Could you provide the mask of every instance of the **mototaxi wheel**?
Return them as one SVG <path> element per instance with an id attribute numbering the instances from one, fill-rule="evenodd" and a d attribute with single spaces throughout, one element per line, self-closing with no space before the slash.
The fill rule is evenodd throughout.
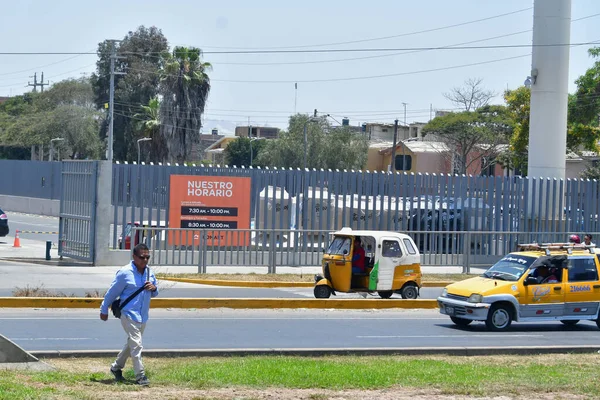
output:
<path id="1" fill-rule="evenodd" d="M 400 295 L 401 294 L 402 299 L 417 299 L 418 297 L 418 288 L 414 285 L 407 285 L 402 288 Z"/>
<path id="2" fill-rule="evenodd" d="M 377 291 L 378 295 L 383 299 L 388 299 L 392 296 L 394 292 L 392 291 Z"/>
<path id="3" fill-rule="evenodd" d="M 331 295 L 331 290 L 329 286 L 325 285 L 318 285 L 314 287 L 314 294 L 315 298 L 319 298 L 324 299 L 329 298 Z"/>

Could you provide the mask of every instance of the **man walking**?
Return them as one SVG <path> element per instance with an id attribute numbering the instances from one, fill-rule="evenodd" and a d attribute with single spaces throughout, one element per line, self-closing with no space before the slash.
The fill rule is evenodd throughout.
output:
<path id="1" fill-rule="evenodd" d="M 137 384 L 145 386 L 149 384 L 142 361 L 142 337 L 148 318 L 151 297 L 156 297 L 158 293 L 157 282 L 154 274 L 147 266 L 150 257 L 148 248 L 145 244 L 141 243 L 134 247 L 132 262 L 118 271 L 102 302 L 100 312 L 100 319 L 104 321 L 108 320 L 108 309 L 118 297 L 121 304 L 143 286 L 142 291 L 134 297 L 122 308 L 120 319 L 122 326 L 128 337 L 127 342 L 111 366 L 110 371 L 118 382 L 123 380 L 122 370 L 129 356 L 131 356 Z"/>

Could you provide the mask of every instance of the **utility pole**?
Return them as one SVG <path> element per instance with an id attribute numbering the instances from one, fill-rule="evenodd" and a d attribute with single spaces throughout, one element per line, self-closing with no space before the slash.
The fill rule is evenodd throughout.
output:
<path id="1" fill-rule="evenodd" d="M 114 72 L 116 53 L 115 42 L 111 40 L 110 70 L 110 78 L 109 101 L 109 121 L 108 144 L 107 143 L 108 151 L 107 158 L 112 164 L 113 158 L 113 137 L 114 115 L 114 78 L 115 70 Z"/>
<path id="2" fill-rule="evenodd" d="M 37 78 L 37 73 L 34 73 L 34 76 L 30 78 L 34 78 L 34 82 L 32 85 L 29 81 L 27 86 L 31 86 L 34 88 L 33 91 L 33 92 L 37 92 L 37 87 L 40 86 L 41 88 L 41 92 L 45 91 L 44 90 L 44 86 L 48 85 L 50 84 L 46 82 L 45 84 L 44 80 L 44 76 L 43 71 L 41 77 L 41 81 L 42 82 L 38 83 Z"/>
<path id="3" fill-rule="evenodd" d="M 295 94 L 294 111 L 294 115 L 296 114 L 297 104 L 297 92 L 298 86 L 296 82 L 295 85 Z"/>
<path id="4" fill-rule="evenodd" d="M 33 92 L 37 92 L 37 73 L 34 73 L 33 79 L 34 77 L 34 81 L 33 85 L 28 81 L 28 85 L 26 86 L 33 86 L 33 91 Z"/>
<path id="5" fill-rule="evenodd" d="M 390 166 L 390 170 L 393 172 L 397 171 L 396 170 L 395 166 L 396 148 L 397 143 L 398 123 L 398 119 L 396 119 L 394 123 L 394 128 L 393 143 L 391 159 Z"/>
<path id="6" fill-rule="evenodd" d="M 109 102 L 109 123 L 108 148 L 107 160 L 113 162 L 113 143 L 114 139 L 113 137 L 114 115 L 114 75 L 126 75 L 122 72 L 115 72 L 115 61 L 117 58 L 116 53 L 115 40 L 111 40 L 110 71 L 110 79 Z"/>
<path id="7" fill-rule="evenodd" d="M 41 79 L 41 83 L 39 84 L 41 87 L 41 92 L 45 91 L 44 90 L 44 86 L 46 85 L 50 85 L 49 84 L 48 82 L 44 83 L 44 74 L 42 71 Z"/>
<path id="8" fill-rule="evenodd" d="M 407 103 L 403 102 L 404 110 L 404 126 L 406 130 L 407 130 L 409 134 L 404 139 L 402 142 L 402 149 L 403 153 L 402 162 L 402 169 L 403 173 L 406 170 L 405 159 L 406 154 L 405 149 L 405 144 L 404 140 L 408 139 L 408 137 L 410 137 L 409 127 L 408 129 L 406 118 L 406 109 Z"/>

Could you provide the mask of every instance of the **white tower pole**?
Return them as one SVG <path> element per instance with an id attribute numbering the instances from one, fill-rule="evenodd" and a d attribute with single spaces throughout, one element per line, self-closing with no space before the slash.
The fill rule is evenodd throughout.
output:
<path id="1" fill-rule="evenodd" d="M 528 161 L 528 176 L 532 178 L 552 178 L 565 179 L 568 90 L 569 57 L 570 49 L 571 0 L 534 0 L 533 42 L 531 81 L 531 104 Z"/>

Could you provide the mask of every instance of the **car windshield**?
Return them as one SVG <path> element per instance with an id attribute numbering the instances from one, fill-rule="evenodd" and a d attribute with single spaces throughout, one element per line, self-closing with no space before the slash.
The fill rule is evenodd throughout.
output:
<path id="1" fill-rule="evenodd" d="M 487 278 L 511 281 L 518 281 L 523 274 L 533 263 L 537 259 L 536 257 L 524 256 L 516 254 L 508 254 L 500 260 L 484 273 L 483 276 Z"/>
<path id="2" fill-rule="evenodd" d="M 330 244 L 329 248 L 327 252 L 329 254 L 335 255 L 339 255 L 348 254 L 350 250 L 351 242 L 351 238 L 347 237 L 335 237 L 331 244 Z"/>

